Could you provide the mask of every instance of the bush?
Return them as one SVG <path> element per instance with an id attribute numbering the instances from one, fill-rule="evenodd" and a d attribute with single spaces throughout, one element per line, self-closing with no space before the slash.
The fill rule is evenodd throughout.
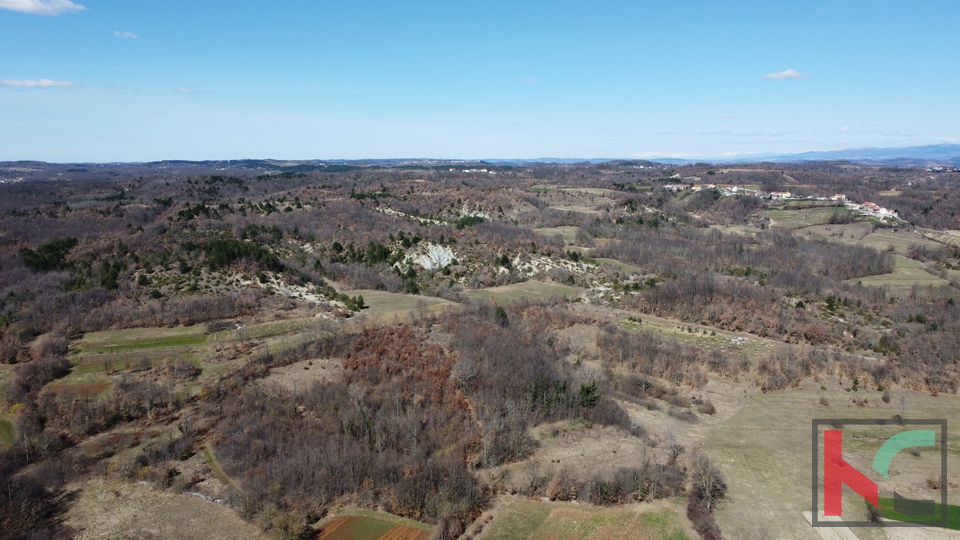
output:
<path id="1" fill-rule="evenodd" d="M 46 271 L 61 270 L 70 266 L 65 260 L 66 256 L 78 243 L 77 238 L 64 238 L 52 240 L 39 246 L 36 251 L 26 248 L 20 250 L 19 254 L 25 265 L 32 270 L 37 271 Z"/>

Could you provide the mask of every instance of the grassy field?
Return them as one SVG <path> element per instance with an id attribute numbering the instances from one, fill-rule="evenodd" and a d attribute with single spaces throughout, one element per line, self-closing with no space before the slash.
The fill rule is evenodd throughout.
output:
<path id="1" fill-rule="evenodd" d="M 920 246 L 935 249 L 942 246 L 938 243 L 909 230 L 883 228 L 874 230 L 872 223 L 855 223 L 843 225 L 817 225 L 806 228 L 796 233 L 808 237 L 821 238 L 829 241 L 868 247 L 882 251 L 892 251 L 899 254 L 906 255 L 912 246 Z"/>
<path id="2" fill-rule="evenodd" d="M 415 315 L 421 310 L 425 313 L 436 313 L 448 307 L 455 306 L 457 303 L 435 297 L 395 293 L 373 290 L 352 290 L 346 292 L 351 296 L 362 295 L 365 303 L 369 307 L 361 311 L 360 315 L 364 317 L 375 317 L 385 320 L 395 316 L 401 318 Z"/>
<path id="3" fill-rule="evenodd" d="M 919 522 L 930 521 L 930 518 L 922 518 L 900 514 L 894 511 L 894 502 L 893 498 L 888 498 L 880 497 L 880 506 L 881 516 L 887 519 L 909 522 Z M 947 505 L 947 529 L 960 530 L 960 506 L 952 505 Z M 933 520 L 939 520 L 942 507 L 939 503 L 936 503 L 936 516 Z M 935 499 L 938 497 L 929 497 Z"/>
<path id="4" fill-rule="evenodd" d="M 517 500 L 498 513 L 478 537 L 479 540 L 674 540 L 693 539 L 682 524 L 682 519 L 676 510 L 665 505 L 651 505 L 608 508 L 567 503 L 541 502 L 530 500 Z"/>
<path id="5" fill-rule="evenodd" d="M 14 427 L 12 421 L 4 415 L 4 419 L 0 419 L 0 450 L 11 445 L 14 439 Z"/>
<path id="6" fill-rule="evenodd" d="M 550 236 L 560 235 L 566 244 L 572 244 L 576 243 L 577 235 L 579 231 L 579 227 L 571 226 L 562 226 L 560 227 L 556 227 L 535 229 L 536 231 L 545 236 L 552 237 Z"/>
<path id="7" fill-rule="evenodd" d="M 617 323 L 620 327 L 631 330 L 648 331 L 655 332 L 667 338 L 671 338 L 694 345 L 709 351 L 716 350 L 722 350 L 734 360 L 747 359 L 754 361 L 767 354 L 781 347 L 790 346 L 781 342 L 763 338 L 743 332 L 732 332 L 709 326 L 685 323 L 670 319 L 644 314 L 631 316 L 634 319 L 624 318 Z M 743 338 L 739 345 L 733 343 L 734 338 Z"/>
<path id="8" fill-rule="evenodd" d="M 12 443 L 14 434 L 13 425 L 13 418 L 0 400 L 0 451 Z M 14 377 L 14 366 L 9 364 L 0 364 L 0 391 L 2 391 L 6 383 Z"/>
<path id="9" fill-rule="evenodd" d="M 317 533 L 314 538 L 318 540 L 428 540 L 432 530 L 431 526 L 379 512 L 365 511 L 350 511 L 327 520 L 317 527 Z"/>
<path id="10" fill-rule="evenodd" d="M 593 195 L 608 195 L 619 196 L 620 192 L 613 190 L 601 188 L 564 188 L 563 191 L 571 193 L 577 193 Z"/>
<path id="11" fill-rule="evenodd" d="M 949 285 L 949 282 L 926 271 L 924 264 L 900 255 L 894 255 L 894 271 L 888 274 L 879 275 L 853 279 L 848 281 L 852 283 L 858 282 L 866 286 L 875 286 L 880 287 L 889 286 L 894 293 L 900 296 L 905 296 L 910 294 L 915 284 L 923 288 L 928 286 L 939 287 L 943 285 Z"/>
<path id="12" fill-rule="evenodd" d="M 890 418 L 901 413 L 900 398 L 907 399 L 905 416 L 909 418 L 953 418 L 960 403 L 958 396 L 932 397 L 926 394 L 900 389 L 891 389 L 892 399 L 889 404 L 882 402 L 876 389 L 863 389 L 859 392 L 846 392 L 852 381 L 839 381 L 831 377 L 820 382 L 805 381 L 800 389 L 756 395 L 737 413 L 705 438 L 703 446 L 727 480 L 729 494 L 717 511 L 717 520 L 725 537 L 748 540 L 772 538 L 821 539 L 800 514 L 811 507 L 811 420 L 815 418 Z M 908 456 L 895 458 L 892 478 L 903 486 L 901 493 L 923 488 L 925 477 L 921 473 L 931 467 L 918 467 L 918 477 L 898 466 L 898 460 L 909 458 L 919 464 L 935 460 L 932 453 L 924 453 L 920 459 Z M 845 456 L 859 470 L 870 471 L 872 457 L 859 459 L 849 451 L 880 446 L 876 434 L 865 430 L 858 438 L 844 437 Z M 951 431 L 948 444 L 950 469 L 960 466 L 960 437 Z M 844 510 L 863 512 L 865 518 L 864 503 L 853 494 L 844 498 Z M 857 529 L 862 538 L 884 538 L 867 529 Z M 853 403 L 851 398 L 867 398 L 868 403 L 861 407 Z M 960 500 L 960 495 L 950 492 L 951 504 Z M 828 401 L 826 407 L 818 402 L 821 397 Z"/>
<path id="13" fill-rule="evenodd" d="M 633 273 L 642 274 L 644 273 L 642 269 L 636 266 L 613 259 L 599 258 L 592 258 L 587 262 L 591 262 L 610 266 L 620 271 L 628 274 Z"/>
<path id="14" fill-rule="evenodd" d="M 574 298 L 583 292 L 583 288 L 531 280 L 526 282 L 491 288 L 474 290 L 465 293 L 466 297 L 490 301 L 500 304 L 506 304 L 525 299 L 560 298 Z"/>
<path id="15" fill-rule="evenodd" d="M 926 237 L 944 244 L 955 247 L 960 247 L 960 231 L 939 231 L 923 229 L 919 231 Z"/>
<path id="16" fill-rule="evenodd" d="M 825 208 L 791 209 L 775 209 L 762 211 L 761 214 L 771 220 L 773 226 L 797 228 L 829 223 L 830 217 L 836 212 L 849 212 L 839 207 L 827 207 Z"/>
<path id="17" fill-rule="evenodd" d="M 75 342 L 75 346 L 83 352 L 88 353 L 97 353 L 120 352 L 158 348 L 196 345 L 205 342 L 205 328 L 202 324 L 188 327 L 162 328 L 144 328 L 120 330 L 111 330 L 86 334 L 83 338 Z"/>
<path id="18" fill-rule="evenodd" d="M 225 506 L 190 495 L 160 490 L 139 483 L 97 479 L 92 479 L 67 485 L 68 491 L 77 493 L 77 499 L 69 508 L 65 522 L 77 530 L 79 539 L 107 538 L 125 540 L 131 539 L 170 540 L 266 540 L 271 537 L 262 532 L 257 525 L 246 522 L 234 511 Z"/>
<path id="19" fill-rule="evenodd" d="M 760 228 L 748 225 L 711 225 L 711 228 L 716 229 L 725 234 L 750 235 L 755 235 L 762 231 Z"/>
<path id="20" fill-rule="evenodd" d="M 171 328 L 142 328 L 89 333 L 71 345 L 73 367 L 70 374 L 52 384 L 50 388 L 57 391 L 67 390 L 80 395 L 94 395 L 108 390 L 120 372 L 159 367 L 169 361 L 186 359 L 202 370 L 196 380 L 186 382 L 186 390 L 192 393 L 198 391 L 203 382 L 219 376 L 240 364 L 258 351 L 267 350 L 275 352 L 288 348 L 315 334 L 318 321 L 311 316 L 294 319 L 248 324 L 240 331 L 232 329 L 210 334 L 206 334 L 206 325 Z M 224 358 L 225 350 L 229 352 L 231 359 Z"/>

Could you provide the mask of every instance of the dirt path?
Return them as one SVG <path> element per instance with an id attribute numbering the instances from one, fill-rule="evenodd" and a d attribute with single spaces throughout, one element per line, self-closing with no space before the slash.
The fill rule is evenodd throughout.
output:
<path id="1" fill-rule="evenodd" d="M 212 447 L 209 442 L 206 442 L 201 451 L 204 459 L 210 468 L 211 470 L 222 483 L 227 486 L 239 490 L 238 486 L 233 481 L 225 472 L 215 457 Z"/>
<path id="2" fill-rule="evenodd" d="M 849 527 L 815 527 L 815 529 L 820 535 L 823 540 L 861 540 Z M 817 520 L 828 521 L 840 521 L 839 517 L 832 516 L 828 517 L 824 516 L 820 516 Z M 803 515 L 808 522 L 812 524 L 812 513 L 809 511 L 803 511 Z"/>

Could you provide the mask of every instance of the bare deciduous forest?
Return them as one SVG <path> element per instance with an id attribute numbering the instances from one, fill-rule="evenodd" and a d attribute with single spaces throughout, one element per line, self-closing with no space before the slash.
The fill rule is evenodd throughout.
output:
<path id="1" fill-rule="evenodd" d="M 679 518 L 704 539 L 723 538 L 724 498 L 740 486 L 728 463 L 711 458 L 708 437 L 757 396 L 806 388 L 836 389 L 856 407 L 897 407 L 899 394 L 952 400 L 960 387 L 960 196 L 958 172 L 926 176 L 921 169 L 825 163 L 753 166 L 722 172 L 706 165 L 670 166 L 636 160 L 596 164 L 495 166 L 480 174 L 449 166 L 307 165 L 267 170 L 238 161 L 226 172 L 199 163 L 183 174 L 142 167 L 99 178 L 33 179 L 0 185 L 0 481 L 0 538 L 58 538 L 77 533 L 68 515 L 82 479 L 107 478 L 215 499 L 276 538 L 307 538 L 342 508 L 377 510 L 429 524 L 434 538 L 484 538 L 485 515 L 513 496 L 607 506 L 685 498 Z M 899 211 L 900 220 L 875 219 L 825 198 L 839 192 L 857 202 L 874 201 Z M 763 195 L 788 190 L 796 199 L 784 202 Z M 630 441 L 607 452 L 607 440 Z"/>

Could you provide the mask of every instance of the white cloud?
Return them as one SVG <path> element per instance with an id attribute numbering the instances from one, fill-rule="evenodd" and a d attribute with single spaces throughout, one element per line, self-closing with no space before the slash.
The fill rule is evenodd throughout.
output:
<path id="1" fill-rule="evenodd" d="M 798 72 L 793 69 L 789 69 L 782 71 L 765 75 L 762 79 L 773 80 L 796 79 L 806 78 L 809 75 Z"/>
<path id="2" fill-rule="evenodd" d="M 180 94 L 211 94 L 214 92 L 207 90 L 199 89 L 195 89 L 187 87 L 180 87 L 175 90 L 175 93 Z"/>
<path id="3" fill-rule="evenodd" d="M 86 9 L 83 5 L 77 4 L 69 0 L 0 0 L 0 9 L 4 9 L 24 13 L 40 15 L 58 15 L 64 13 L 78 12 Z"/>
<path id="4" fill-rule="evenodd" d="M 82 86 L 81 84 L 67 81 L 56 81 L 44 78 L 37 80 L 14 80 L 8 79 L 0 80 L 0 86 L 14 88 L 39 88 L 43 89 L 48 88 L 73 88 Z"/>
<path id="5" fill-rule="evenodd" d="M 522 81 L 520 82 L 527 83 L 539 83 L 541 79 L 535 78 L 524 78 L 520 80 Z"/>
<path id="6" fill-rule="evenodd" d="M 140 39 L 140 36 L 131 32 L 127 31 L 115 31 L 114 34 L 117 37 L 123 39 Z"/>
<path id="7" fill-rule="evenodd" d="M 853 130 L 852 129 L 850 126 L 844 126 L 838 131 L 841 133 L 848 133 Z"/>

